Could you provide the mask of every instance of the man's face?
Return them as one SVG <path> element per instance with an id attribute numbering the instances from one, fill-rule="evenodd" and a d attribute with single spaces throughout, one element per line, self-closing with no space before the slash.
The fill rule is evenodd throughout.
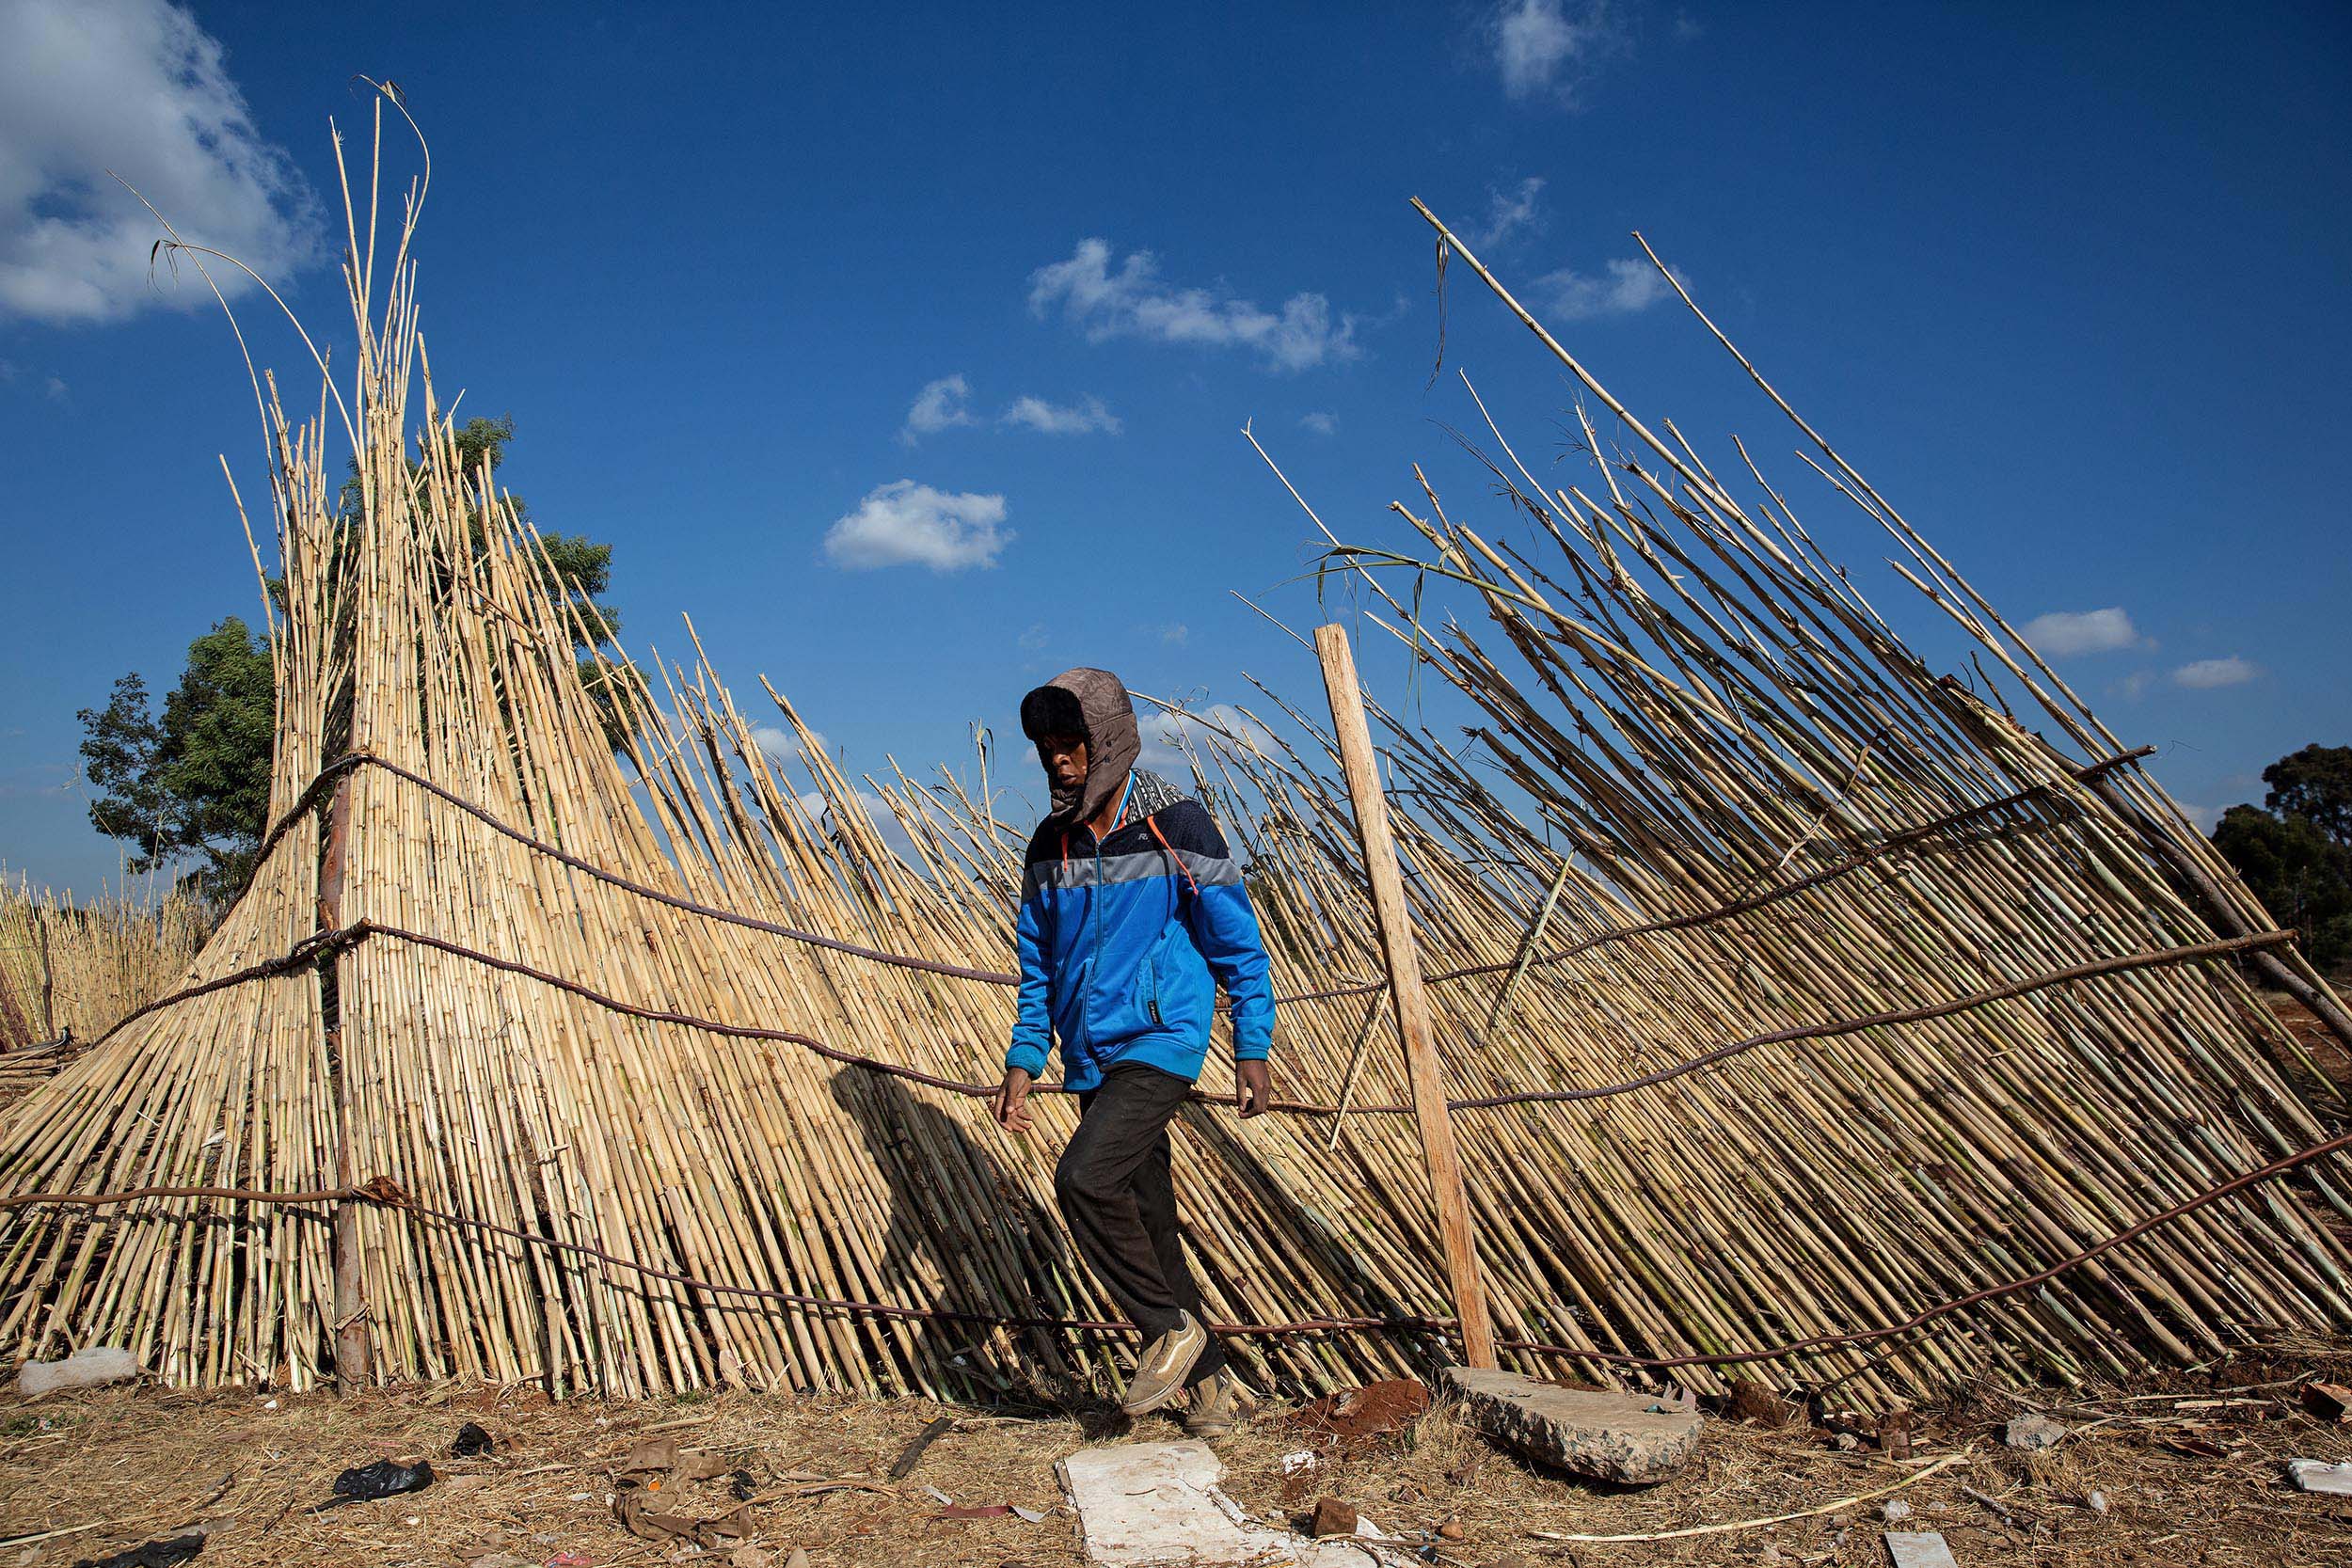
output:
<path id="1" fill-rule="evenodd" d="M 1056 789 L 1069 789 L 1083 785 L 1089 774 L 1089 757 L 1087 741 L 1082 735 L 1049 735 L 1040 739 L 1038 746 L 1041 760 Z"/>

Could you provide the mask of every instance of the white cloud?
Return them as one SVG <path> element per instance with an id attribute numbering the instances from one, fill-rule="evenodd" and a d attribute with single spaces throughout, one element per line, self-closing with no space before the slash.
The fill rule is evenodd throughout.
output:
<path id="1" fill-rule="evenodd" d="M 1157 771 L 1189 770 L 1184 747 L 1205 748 L 1213 741 L 1225 742 L 1232 736 L 1269 755 L 1279 754 L 1270 733 L 1231 705 L 1219 703 L 1182 715 L 1157 710 L 1139 717 L 1142 765 Z"/>
<path id="2" fill-rule="evenodd" d="M 1165 625 L 1161 629 L 1161 640 L 1164 644 L 1173 646 L 1183 646 L 1188 644 L 1189 635 L 1188 626 L 1181 623 Z"/>
<path id="3" fill-rule="evenodd" d="M 1049 644 L 1050 639 L 1048 628 L 1043 623 L 1035 623 L 1016 638 L 1016 647 L 1025 652 L 1040 652 Z"/>
<path id="4" fill-rule="evenodd" d="M 1521 181 L 1516 192 L 1506 193 L 1489 186 L 1489 211 L 1486 220 L 1471 241 L 1481 248 L 1502 245 L 1534 222 L 1536 215 L 1536 199 L 1545 183 L 1540 177 L 1528 177 Z"/>
<path id="5" fill-rule="evenodd" d="M 2222 808 L 2192 804 L 2185 802 L 2176 802 L 2184 815 L 2199 832 L 2209 835 L 2219 819 Z"/>
<path id="6" fill-rule="evenodd" d="M 2179 686 L 2193 689 L 2209 689 L 2243 684 L 2254 680 L 2263 673 L 2256 665 L 2236 655 L 2194 661 L 2173 671 L 2171 678 Z"/>
<path id="7" fill-rule="evenodd" d="M 943 492 L 907 479 L 881 485 L 866 495 L 857 509 L 834 522 L 822 541 L 825 557 L 835 564 L 854 571 L 916 563 L 943 573 L 995 565 L 997 555 L 1016 535 L 1001 526 L 1008 512 L 1003 495 Z"/>
<path id="8" fill-rule="evenodd" d="M 802 756 L 803 748 L 792 733 L 779 725 L 762 724 L 752 727 L 751 736 L 757 749 L 774 762 L 789 762 Z M 831 755 L 831 743 L 821 733 L 812 730 L 808 732 L 810 748 L 816 752 Z"/>
<path id="9" fill-rule="evenodd" d="M 0 359 L 0 383 L 11 382 L 18 376 L 19 369 L 13 362 L 6 359 Z"/>
<path id="10" fill-rule="evenodd" d="M 1077 404 L 1058 405 L 1034 396 L 1024 395 L 999 416 L 999 423 L 1024 427 L 1047 435 L 1074 435 L 1093 433 L 1119 434 L 1122 429 L 1121 420 L 1108 410 L 1100 398 L 1089 394 Z"/>
<path id="11" fill-rule="evenodd" d="M 985 422 L 1029 429 L 1045 435 L 1120 434 L 1122 421 L 1097 396 L 1088 395 L 1073 404 L 1058 404 L 1030 394 L 1018 398 L 992 421 L 984 421 L 969 405 L 972 390 L 967 378 L 960 373 L 927 382 L 911 406 L 898 438 L 903 444 L 914 447 L 921 437 L 954 428 L 979 426 Z"/>
<path id="12" fill-rule="evenodd" d="M 1685 10 L 1677 10 L 1673 24 L 1675 36 L 1678 41 L 1687 42 L 1692 41 L 1705 35 L 1706 26 Z"/>
<path id="13" fill-rule="evenodd" d="M 1668 281 L 1645 260 L 1619 259 L 1605 263 L 1606 277 L 1597 277 L 1565 269 L 1536 278 L 1534 286 L 1548 295 L 1549 313 L 1564 320 L 1579 320 L 1639 312 L 1670 296 Z"/>
<path id="14" fill-rule="evenodd" d="M 1070 259 L 1040 268 L 1030 277 L 1031 311 L 1043 318 L 1058 304 L 1066 319 L 1095 341 L 1129 335 L 1165 342 L 1248 348 L 1260 354 L 1269 368 L 1294 372 L 1358 356 L 1355 316 L 1341 314 L 1335 324 L 1329 301 L 1319 293 L 1298 293 L 1287 299 L 1279 313 L 1267 311 L 1250 301 L 1197 288 L 1174 289 L 1158 277 L 1156 259 L 1147 250 L 1132 253 L 1112 272 L 1112 246 L 1097 237 L 1080 241 Z"/>
<path id="15" fill-rule="evenodd" d="M 58 376 L 51 375 L 45 381 L 43 391 L 46 398 L 54 402 L 64 402 L 70 397 L 70 390 L 67 384 Z"/>
<path id="16" fill-rule="evenodd" d="M 117 321 L 153 302 L 187 307 L 211 303 L 211 294 L 192 274 L 177 283 L 160 267 L 150 288 L 150 247 L 162 232 L 154 218 L 107 173 L 114 171 L 151 199 L 187 242 L 226 251 L 276 281 L 314 257 L 323 232 L 317 201 L 283 150 L 261 137 L 225 65 L 224 50 L 185 10 L 159 0 L 119 0 L 101 7 L 62 0 L 12 0 L 0 8 L 0 314 L 60 325 Z M 253 287 L 242 272 L 210 263 L 222 292 L 233 298 Z"/>
<path id="17" fill-rule="evenodd" d="M 2045 655 L 2059 657 L 2122 650 L 2148 645 L 2121 606 L 2080 612 L 2052 611 L 2034 617 L 2020 629 L 2027 641 Z"/>
<path id="18" fill-rule="evenodd" d="M 1603 0 L 1506 0 L 1488 19 L 1486 30 L 1506 93 L 1513 98 L 1550 97 L 1565 104 L 1571 104 L 1578 79 L 1574 70 L 1623 42 Z"/>
<path id="19" fill-rule="evenodd" d="M 1327 436 L 1336 434 L 1339 422 L 1336 415 L 1324 411 L 1311 411 L 1300 417 L 1300 424 L 1312 433 Z"/>
<path id="20" fill-rule="evenodd" d="M 909 410 L 898 437 L 902 443 L 912 446 L 922 436 L 957 427 L 974 425 L 979 422 L 965 405 L 971 392 L 965 377 L 960 373 L 931 381 L 924 386 Z"/>

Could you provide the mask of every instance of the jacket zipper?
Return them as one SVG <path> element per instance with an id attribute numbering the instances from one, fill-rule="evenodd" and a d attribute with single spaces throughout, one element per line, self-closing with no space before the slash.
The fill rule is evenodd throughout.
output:
<path id="1" fill-rule="evenodd" d="M 1101 950 L 1100 905 L 1103 895 L 1101 873 L 1103 839 L 1089 831 L 1094 841 L 1092 849 L 1095 877 L 1089 895 L 1089 925 L 1091 932 L 1091 958 L 1087 977 L 1087 993 L 1081 999 L 1081 1019 L 1087 1034 L 1087 1052 L 1089 1058 L 1093 1055 L 1090 1011 L 1088 1006 L 1099 981 Z M 1133 787 L 1133 775 L 1131 771 L 1122 788 L 1110 832 L 1116 833 Z"/>

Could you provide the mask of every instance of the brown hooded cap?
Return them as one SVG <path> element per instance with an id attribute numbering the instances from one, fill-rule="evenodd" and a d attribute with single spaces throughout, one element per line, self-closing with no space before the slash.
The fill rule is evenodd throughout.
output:
<path id="1" fill-rule="evenodd" d="M 1140 753 L 1140 739 L 1133 709 L 1122 682 L 1109 671 L 1082 667 L 1065 672 L 1025 696 L 1020 708 L 1024 734 L 1035 743 L 1047 735 L 1080 734 L 1088 743 L 1089 768 L 1082 790 L 1054 786 L 1048 820 L 1068 827 L 1090 820 L 1101 812 L 1123 784 Z"/>

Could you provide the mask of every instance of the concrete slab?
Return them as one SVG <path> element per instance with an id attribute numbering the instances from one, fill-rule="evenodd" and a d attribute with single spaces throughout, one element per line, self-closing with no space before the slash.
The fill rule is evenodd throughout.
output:
<path id="1" fill-rule="evenodd" d="M 1485 1434 L 1530 1458 L 1578 1474 L 1620 1483 L 1646 1484 L 1661 1481 L 1684 1465 L 1696 1447 L 1701 1428 L 1699 1412 L 1655 1397 L 1562 1387 L 1507 1371 L 1453 1366 L 1443 1369 L 1440 1384 L 1460 1400 L 1465 1418 Z"/>
<path id="2" fill-rule="evenodd" d="M 1312 1541 L 1253 1518 L 1217 1487 L 1224 1468 L 1209 1447 L 1197 1441 L 1117 1445 L 1078 1451 L 1057 1465 L 1063 1486 L 1077 1513 L 1088 1560 L 1104 1568 L 1366 1568 L 1369 1561 L 1386 1560 L 1369 1541 Z"/>

